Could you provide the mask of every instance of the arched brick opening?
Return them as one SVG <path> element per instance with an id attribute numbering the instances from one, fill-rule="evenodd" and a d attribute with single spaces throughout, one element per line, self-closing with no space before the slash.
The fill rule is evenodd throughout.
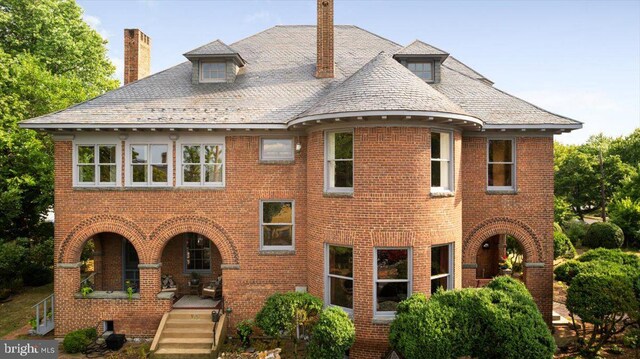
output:
<path id="1" fill-rule="evenodd" d="M 520 243 L 524 252 L 525 259 L 527 263 L 539 263 L 544 262 L 545 258 L 543 249 L 539 239 L 533 229 L 521 221 L 506 217 L 499 217 L 487 220 L 474 227 L 467 236 L 463 243 L 463 264 L 475 264 L 477 254 L 484 241 L 494 236 L 506 234 L 516 238 Z"/>
<path id="2" fill-rule="evenodd" d="M 160 224 L 152 233 L 149 237 L 151 242 L 150 251 L 150 255 L 151 263 L 160 263 L 164 249 L 168 242 L 176 236 L 183 233 L 194 233 L 202 235 L 212 241 L 219 251 L 222 259 L 222 266 L 235 266 L 239 265 L 239 255 L 234 243 L 224 228 L 208 218 L 189 215 L 191 216 L 180 216 L 172 218 Z"/>
<path id="3" fill-rule="evenodd" d="M 93 236 L 100 233 L 115 233 L 124 237 L 132 244 L 138 254 L 140 263 L 146 263 L 146 258 L 144 244 L 145 236 L 142 230 L 132 221 L 123 217 L 115 215 L 98 215 L 82 221 L 73 228 L 62 243 L 58 257 L 58 263 L 75 263 L 79 262 L 84 245 Z"/>

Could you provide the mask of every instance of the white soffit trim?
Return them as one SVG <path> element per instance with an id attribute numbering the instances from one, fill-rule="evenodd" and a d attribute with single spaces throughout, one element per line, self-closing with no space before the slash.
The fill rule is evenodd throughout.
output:
<path id="1" fill-rule="evenodd" d="M 306 122 L 327 119 L 345 118 L 354 117 L 364 117 L 387 116 L 412 116 L 433 117 L 471 122 L 483 126 L 484 122 L 477 118 L 467 115 L 442 112 L 426 111 L 414 111 L 392 110 L 382 110 L 380 111 L 369 111 L 347 112 L 315 115 L 302 117 L 292 120 L 287 124 L 290 126 Z"/>

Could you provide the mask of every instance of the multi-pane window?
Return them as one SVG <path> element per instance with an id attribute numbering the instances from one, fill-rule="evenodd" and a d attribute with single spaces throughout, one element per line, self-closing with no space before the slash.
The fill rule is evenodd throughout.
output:
<path id="1" fill-rule="evenodd" d="M 291 201 L 261 201 L 261 248 L 273 250 L 290 250 L 294 249 L 294 203 Z"/>
<path id="2" fill-rule="evenodd" d="M 201 65 L 201 81 L 206 82 L 220 82 L 225 80 L 226 76 L 226 63 L 222 62 L 202 62 Z"/>
<path id="3" fill-rule="evenodd" d="M 269 161 L 270 160 L 294 160 L 293 144 L 293 140 L 290 138 L 281 139 L 271 138 L 262 138 L 260 152 L 261 160 Z"/>
<path id="4" fill-rule="evenodd" d="M 117 181 L 117 157 L 116 144 L 112 145 L 79 145 L 76 147 L 77 173 L 77 182 L 81 185 L 115 185 Z"/>
<path id="5" fill-rule="evenodd" d="M 433 246 L 431 249 L 431 294 L 435 293 L 440 287 L 446 290 L 453 289 L 453 248 L 452 244 Z"/>
<path id="6" fill-rule="evenodd" d="M 339 131 L 327 132 L 326 137 L 326 182 L 325 189 L 328 191 L 353 191 L 353 133 L 350 129 L 346 131 Z"/>
<path id="7" fill-rule="evenodd" d="M 375 308 L 376 314 L 393 314 L 400 302 L 408 298 L 411 292 L 411 283 L 410 279 L 411 273 L 411 256 L 410 249 L 406 248 L 380 248 L 375 250 Z"/>
<path id="8" fill-rule="evenodd" d="M 453 190 L 452 171 L 452 137 L 450 132 L 431 132 L 431 188 L 436 191 Z"/>
<path id="9" fill-rule="evenodd" d="M 431 62 L 409 62 L 407 65 L 408 69 L 412 72 L 417 76 L 426 81 L 433 81 L 433 77 L 432 64 Z"/>
<path id="10" fill-rule="evenodd" d="M 135 185 L 148 185 L 152 184 L 157 185 L 168 185 L 168 150 L 169 146 L 165 144 L 142 144 L 140 145 L 131 145 L 130 148 L 131 183 Z"/>
<path id="11" fill-rule="evenodd" d="M 199 234 L 193 233 L 186 233 L 184 236 L 184 243 L 185 253 L 184 257 L 185 263 L 185 271 L 209 271 L 211 268 L 211 245 L 210 240 Z"/>
<path id="12" fill-rule="evenodd" d="M 187 185 L 195 185 L 222 186 L 224 177 L 224 146 L 221 144 L 188 144 L 182 145 L 182 184 Z"/>
<path id="13" fill-rule="evenodd" d="M 325 256 L 325 262 L 327 267 L 326 271 L 327 275 L 326 281 L 327 291 L 327 302 L 332 305 L 339 306 L 351 311 L 353 308 L 353 248 L 349 247 L 332 245 L 327 245 Z"/>
<path id="14" fill-rule="evenodd" d="M 512 139 L 490 139 L 488 142 L 488 187 L 491 189 L 514 189 L 514 184 L 515 163 L 514 154 L 514 144 Z"/>

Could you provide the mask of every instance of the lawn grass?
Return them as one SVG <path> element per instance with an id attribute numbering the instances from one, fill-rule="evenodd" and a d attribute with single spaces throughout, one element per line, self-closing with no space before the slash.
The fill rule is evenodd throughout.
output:
<path id="1" fill-rule="evenodd" d="M 26 325 L 31 318 L 35 316 L 35 310 L 31 307 L 44 299 L 53 292 L 53 283 L 39 287 L 26 287 L 21 293 L 12 296 L 12 300 L 8 302 L 0 304 L 0 338 L 17 329 Z"/>

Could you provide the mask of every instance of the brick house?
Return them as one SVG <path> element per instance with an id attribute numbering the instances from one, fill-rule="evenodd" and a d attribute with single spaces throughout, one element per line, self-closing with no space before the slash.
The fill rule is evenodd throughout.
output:
<path id="1" fill-rule="evenodd" d="M 222 295 L 231 325 L 255 315 L 269 294 L 303 289 L 349 312 L 356 324 L 357 340 L 350 354 L 357 358 L 377 358 L 388 349 L 387 334 L 397 303 L 413 293 L 483 285 L 498 272 L 497 260 L 504 254 L 507 237 L 517 240 L 524 256 L 522 277 L 549 324 L 552 310 L 553 135 L 581 128 L 581 123 L 549 112 L 494 88 L 492 82 L 444 51 L 417 40 L 406 47 L 354 26 L 333 25 L 333 1 L 318 0 L 318 26 L 276 26 L 230 45 L 218 40 L 184 54 L 188 61 L 148 77 L 151 40 L 139 30 L 125 30 L 125 86 L 62 111 L 24 121 L 22 127 L 50 132 L 55 140 L 55 305 L 56 337 L 79 328 L 104 324 L 130 336 L 154 336 L 179 298 L 190 296 L 189 275 L 197 271 L 203 284 L 222 277 Z M 79 292 L 82 278 L 81 252 L 90 240 L 94 247 L 92 257 L 94 292 L 84 298 Z M 177 288 L 167 292 L 161 280 L 170 274 Z M 125 281 L 132 283 L 136 293 L 128 300 Z"/>

